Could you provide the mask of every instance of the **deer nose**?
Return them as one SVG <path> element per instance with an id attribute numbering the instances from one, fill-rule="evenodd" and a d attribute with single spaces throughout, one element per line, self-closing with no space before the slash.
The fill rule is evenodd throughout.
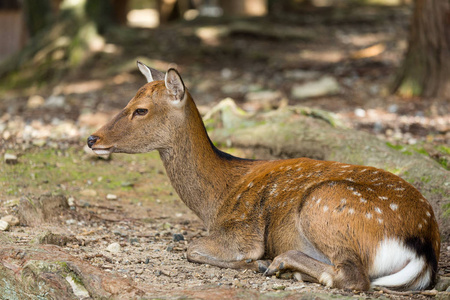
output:
<path id="1" fill-rule="evenodd" d="M 87 145 L 88 143 L 89 148 L 93 148 L 92 147 L 100 138 L 97 136 L 92 135 L 90 136 L 89 136 L 87 140 Z"/>

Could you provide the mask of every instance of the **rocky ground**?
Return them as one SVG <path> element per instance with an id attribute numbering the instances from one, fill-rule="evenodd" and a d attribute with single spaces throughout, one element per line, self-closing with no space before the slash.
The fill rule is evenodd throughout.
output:
<path id="1" fill-rule="evenodd" d="M 301 105 L 332 111 L 349 127 L 367 131 L 399 148 L 427 154 L 448 169 L 450 158 L 450 109 L 447 99 L 402 98 L 388 94 L 388 88 L 406 46 L 408 10 L 394 9 L 384 18 L 372 18 L 381 12 L 355 14 L 357 20 L 345 22 L 337 17 L 321 21 L 305 18 L 295 22 L 261 23 L 257 26 L 247 21 L 231 24 L 227 22 L 178 24 L 157 30 L 125 29 L 109 34 L 104 51 L 96 55 L 92 62 L 60 81 L 41 87 L 33 85 L 25 89 L 2 91 L 0 106 L 0 217 L 6 218 L 0 224 L 7 241 L 1 247 L 56 244 L 65 252 L 111 276 L 125 278 L 146 292 L 146 297 L 178 297 L 182 295 L 193 298 L 220 299 L 225 295 L 290 299 L 312 294 L 319 298 L 340 296 L 368 298 L 448 298 L 448 285 L 442 284 L 437 291 L 414 294 L 388 294 L 382 291 L 364 293 L 326 288 L 315 284 L 298 282 L 292 274 L 283 278 L 267 277 L 247 271 L 238 271 L 188 263 L 185 258 L 187 243 L 206 234 L 201 222 L 181 202 L 171 187 L 156 153 L 137 155 L 114 155 L 107 159 L 95 157 L 83 147 L 86 137 L 105 122 L 133 96 L 145 80 L 136 70 L 134 61 L 138 58 L 157 68 L 166 69 L 169 62 L 176 62 L 202 113 L 227 96 L 234 98 L 243 109 L 252 112 L 274 109 L 286 105 Z M 450 277 L 450 245 L 447 240 L 442 247 L 439 274 L 444 277 Z M 235 154 L 251 155 L 232 148 Z"/>

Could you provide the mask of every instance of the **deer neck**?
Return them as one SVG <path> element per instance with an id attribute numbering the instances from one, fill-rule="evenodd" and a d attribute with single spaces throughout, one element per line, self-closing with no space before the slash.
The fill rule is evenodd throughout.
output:
<path id="1" fill-rule="evenodd" d="M 178 129 L 175 141 L 171 147 L 165 149 L 159 150 L 160 155 L 171 183 L 181 199 L 204 223 L 208 230 L 214 222 L 218 209 L 239 177 L 247 171 L 250 161 L 242 160 L 225 154 L 214 147 L 208 136 L 200 115 L 194 103 L 191 101 L 191 107 L 187 107 L 186 116 L 186 122 Z"/>

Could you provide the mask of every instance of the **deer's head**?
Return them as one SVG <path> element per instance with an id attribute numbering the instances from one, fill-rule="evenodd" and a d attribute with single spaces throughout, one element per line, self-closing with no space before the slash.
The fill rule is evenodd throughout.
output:
<path id="1" fill-rule="evenodd" d="M 190 98 L 180 75 L 175 69 L 169 69 L 166 74 L 151 68 L 138 61 L 138 67 L 141 72 L 146 78 L 148 83 L 141 88 L 127 106 L 108 123 L 91 135 L 87 140 L 88 145 L 96 154 L 101 155 L 108 154 L 113 152 L 128 153 L 141 153 L 168 148 L 174 141 L 174 131 L 184 122 L 186 101 Z"/>

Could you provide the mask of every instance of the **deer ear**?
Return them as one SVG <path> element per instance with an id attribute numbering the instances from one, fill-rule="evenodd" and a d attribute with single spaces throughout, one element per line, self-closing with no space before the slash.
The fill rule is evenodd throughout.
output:
<path id="1" fill-rule="evenodd" d="M 180 101 L 180 102 L 184 99 L 185 95 L 185 87 L 182 79 L 179 73 L 175 69 L 171 68 L 167 72 L 165 76 L 165 85 L 170 94 L 174 97 L 176 101 Z"/>
<path id="2" fill-rule="evenodd" d="M 157 70 L 149 67 L 143 63 L 139 61 L 137 61 L 137 65 L 142 74 L 146 77 L 148 83 L 149 82 L 161 80 L 164 80 L 164 73 Z"/>

